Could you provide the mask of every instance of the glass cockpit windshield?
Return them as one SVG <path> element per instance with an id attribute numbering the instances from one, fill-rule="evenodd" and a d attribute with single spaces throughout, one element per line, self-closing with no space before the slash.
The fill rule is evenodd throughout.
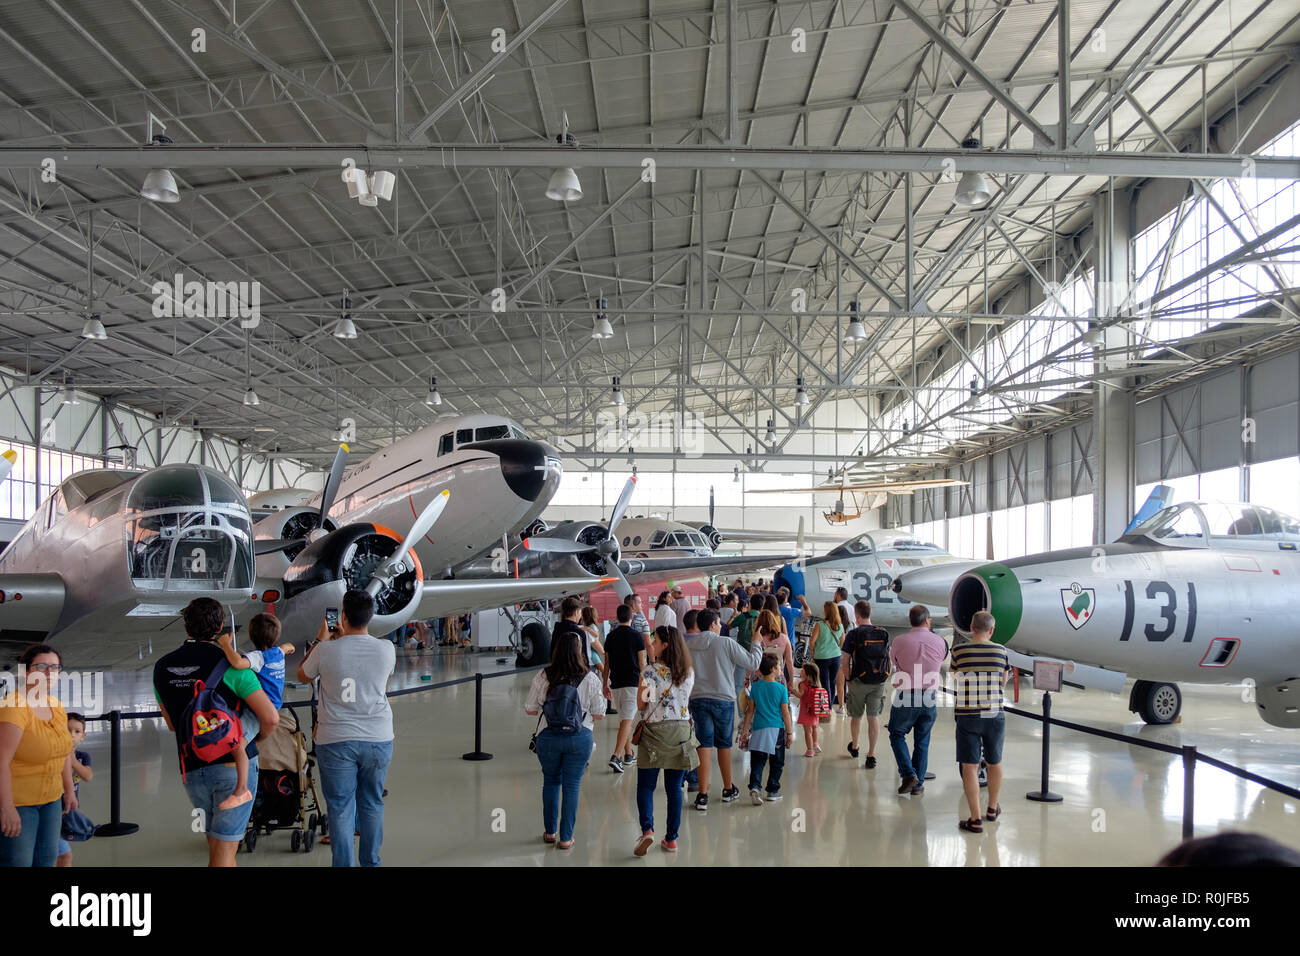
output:
<path id="1" fill-rule="evenodd" d="M 1134 529 L 1123 540 L 1149 539 L 1173 547 L 1237 547 L 1293 550 L 1300 541 L 1300 522 L 1285 514 L 1266 507 L 1244 503 L 1202 502 L 1187 502 L 1163 509 Z"/>
<path id="2" fill-rule="evenodd" d="M 250 588 L 254 582 L 251 519 L 242 495 L 233 483 L 212 471 L 192 465 L 169 465 L 155 470 L 138 479 L 127 497 L 126 511 L 131 577 L 136 587 L 148 590 L 194 592 Z"/>
<path id="3" fill-rule="evenodd" d="M 873 541 L 868 534 L 862 534 L 847 541 L 833 549 L 830 553 L 834 555 L 853 555 L 853 556 L 870 554 L 874 549 Z"/>

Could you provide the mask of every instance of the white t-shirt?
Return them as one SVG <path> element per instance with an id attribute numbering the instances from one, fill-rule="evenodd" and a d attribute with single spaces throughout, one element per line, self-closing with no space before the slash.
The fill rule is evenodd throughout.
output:
<path id="1" fill-rule="evenodd" d="M 583 726 L 590 730 L 594 728 L 592 713 L 604 715 L 606 707 L 600 676 L 594 671 L 589 671 L 577 688 L 580 702 L 584 711 Z M 541 669 L 533 680 L 525 702 L 525 711 L 537 711 L 540 716 L 538 732 L 547 727 L 546 718 L 541 712 L 550 688 L 545 669 Z"/>
<path id="2" fill-rule="evenodd" d="M 664 626 L 679 627 L 677 614 L 671 605 L 662 605 L 656 608 L 654 616 L 654 627 Z"/>
<path id="3" fill-rule="evenodd" d="M 386 742 L 394 739 L 392 712 L 386 694 L 388 678 L 395 669 L 395 647 L 390 641 L 363 634 L 352 634 L 325 641 L 316 646 L 301 666 L 309 681 L 320 676 L 318 722 L 315 738 L 316 744 L 330 744 L 346 741 Z"/>

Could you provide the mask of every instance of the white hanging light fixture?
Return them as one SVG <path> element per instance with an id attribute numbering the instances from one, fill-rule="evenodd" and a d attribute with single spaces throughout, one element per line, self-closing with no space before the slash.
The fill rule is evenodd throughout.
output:
<path id="1" fill-rule="evenodd" d="M 740 465 L 733 466 L 733 482 L 739 483 L 740 479 L 740 467 Z"/>
<path id="2" fill-rule="evenodd" d="M 79 405 L 80 403 L 74 390 L 65 383 L 60 392 L 60 405 Z"/>
<path id="3" fill-rule="evenodd" d="M 424 401 L 425 404 L 432 407 L 440 406 L 442 403 L 442 398 L 438 389 L 436 376 L 430 378 L 430 384 L 428 392 Z"/>
<path id="4" fill-rule="evenodd" d="M 548 182 L 545 196 L 555 201 L 572 202 L 582 199 L 582 187 L 574 169 L 570 167 L 557 167 L 553 172 Z M 567 112 L 562 114 L 563 132 L 557 135 L 556 142 L 564 147 L 576 148 L 579 142 L 569 131 Z"/>
<path id="5" fill-rule="evenodd" d="M 596 315 L 591 338 L 599 340 L 613 337 L 614 331 L 607 315 L 607 300 L 602 296 L 596 301 Z"/>
<path id="6" fill-rule="evenodd" d="M 805 382 L 803 376 L 797 377 L 796 401 L 796 405 L 800 407 L 809 405 L 809 399 L 805 387 Z"/>
<path id="7" fill-rule="evenodd" d="M 139 194 L 150 201 L 169 204 L 179 202 L 180 198 L 177 184 L 171 170 L 164 168 L 159 168 L 148 171 Z M 165 130 L 165 125 L 150 112 L 147 119 L 147 141 L 152 145 L 166 146 L 172 143 L 171 139 L 161 133 L 154 134 L 154 125 Z"/>
<path id="8" fill-rule="evenodd" d="M 344 314 L 336 326 L 333 332 L 334 337 L 343 340 L 355 340 L 358 336 L 357 329 L 351 317 L 351 303 L 350 296 L 345 293 L 343 302 Z"/>
<path id="9" fill-rule="evenodd" d="M 85 339 L 100 341 L 104 340 L 108 337 L 100 316 L 101 315 L 95 314 L 88 317 L 85 322 L 80 336 Z"/>
<path id="10" fill-rule="evenodd" d="M 620 381 L 619 377 L 612 377 L 612 395 L 611 404 L 617 407 L 622 407 L 626 404 L 621 389 Z"/>
<path id="11" fill-rule="evenodd" d="M 850 319 L 845 335 L 845 341 L 854 343 L 866 340 L 867 336 L 866 330 L 860 315 L 860 303 L 856 299 L 849 304 Z"/>
<path id="12" fill-rule="evenodd" d="M 978 206 L 988 201 L 991 195 L 989 184 L 983 173 L 972 171 L 966 171 L 960 178 L 954 197 L 955 202 L 960 205 L 971 206 Z M 977 150 L 981 147 L 980 140 L 976 138 L 968 138 L 961 143 L 962 149 Z"/>
<path id="13" fill-rule="evenodd" d="M 243 404 L 246 406 L 255 406 L 260 405 L 260 399 L 255 390 L 250 384 L 243 396 Z"/>
<path id="14" fill-rule="evenodd" d="M 774 423 L 774 419 L 769 418 L 766 425 L 765 442 L 770 445 L 775 443 L 777 438 Z"/>

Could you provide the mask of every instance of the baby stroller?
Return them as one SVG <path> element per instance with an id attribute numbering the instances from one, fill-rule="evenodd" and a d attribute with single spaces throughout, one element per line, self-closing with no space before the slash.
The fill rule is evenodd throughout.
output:
<path id="1" fill-rule="evenodd" d="M 290 848 L 292 852 L 312 850 L 318 832 L 327 833 L 327 816 L 321 812 L 313 775 L 314 762 L 309 753 L 308 742 L 293 708 L 283 707 L 277 729 L 259 744 L 259 772 L 253 808 L 242 845 L 247 852 L 254 852 L 259 832 L 268 834 L 276 830 L 291 830 Z M 311 704 L 314 725 L 316 704 L 313 697 Z"/>

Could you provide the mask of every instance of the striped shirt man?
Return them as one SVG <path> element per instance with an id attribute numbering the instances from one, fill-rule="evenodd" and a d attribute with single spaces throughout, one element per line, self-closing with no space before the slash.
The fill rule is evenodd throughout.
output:
<path id="1" fill-rule="evenodd" d="M 1004 646 L 988 641 L 972 641 L 952 647 L 950 669 L 954 679 L 956 716 L 978 716 L 1001 713 L 1003 709 L 1005 679 L 1010 667 Z"/>

